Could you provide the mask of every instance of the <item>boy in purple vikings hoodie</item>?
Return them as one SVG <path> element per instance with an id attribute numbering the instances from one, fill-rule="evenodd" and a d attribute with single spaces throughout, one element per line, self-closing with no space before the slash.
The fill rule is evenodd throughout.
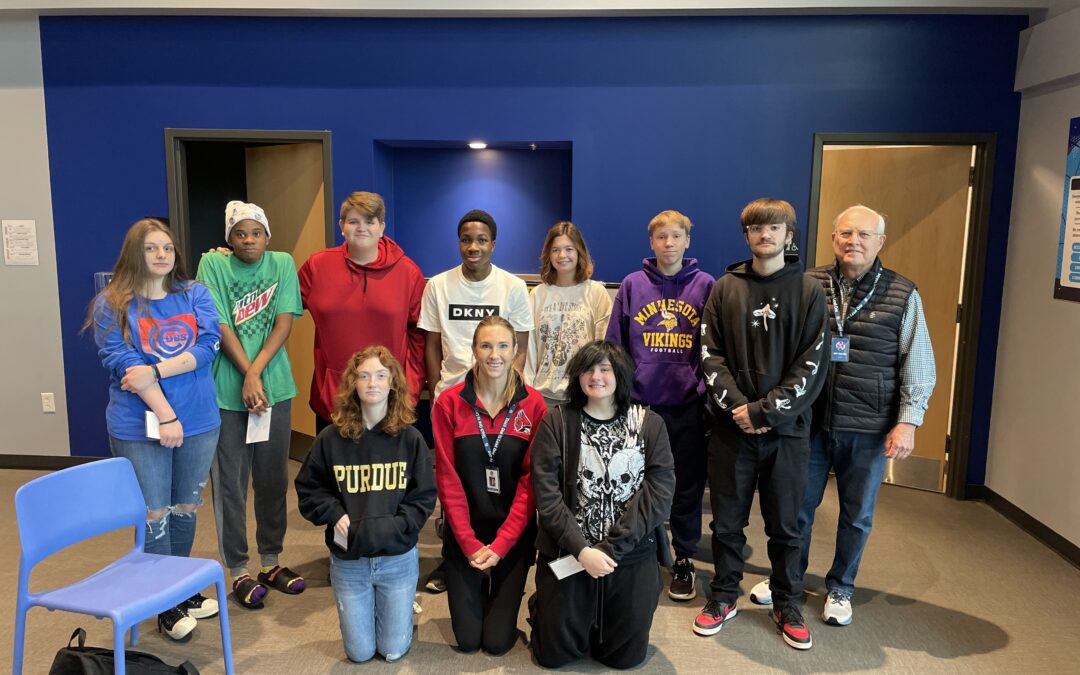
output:
<path id="1" fill-rule="evenodd" d="M 700 322 L 703 309 L 715 281 L 713 277 L 699 269 L 696 259 L 683 257 L 690 244 L 691 220 L 678 211 L 666 210 L 655 216 L 649 224 L 650 245 L 656 256 L 643 259 L 643 269 L 624 278 L 615 299 L 605 339 L 623 346 L 634 362 L 633 400 L 649 407 L 664 419 L 675 462 L 676 488 L 670 515 L 672 542 L 676 558 L 668 594 L 674 600 L 687 601 L 696 597 L 696 574 L 692 561 L 701 537 L 702 499 L 707 475 L 704 397 L 705 387 L 700 360 Z"/>

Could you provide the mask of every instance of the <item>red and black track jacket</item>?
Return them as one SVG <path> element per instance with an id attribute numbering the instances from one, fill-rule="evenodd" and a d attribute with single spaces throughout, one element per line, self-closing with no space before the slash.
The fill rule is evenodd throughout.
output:
<path id="1" fill-rule="evenodd" d="M 486 490 L 486 472 L 489 462 L 478 428 L 474 411 L 478 412 L 492 448 L 510 407 L 505 407 L 492 418 L 478 401 L 473 386 L 473 375 L 470 370 L 464 381 L 441 392 L 431 413 L 436 452 L 436 483 L 445 518 L 462 553 L 469 557 L 486 545 L 503 559 L 520 540 L 532 545 L 535 529 L 535 506 L 530 477 L 530 448 L 536 429 L 547 410 L 540 392 L 521 384 L 513 398 L 514 412 L 493 460 L 499 472 L 501 491 L 498 495 Z"/>

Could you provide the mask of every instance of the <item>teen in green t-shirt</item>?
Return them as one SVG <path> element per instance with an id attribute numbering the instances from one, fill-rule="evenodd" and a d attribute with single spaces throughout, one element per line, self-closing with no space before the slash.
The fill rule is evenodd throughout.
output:
<path id="1" fill-rule="evenodd" d="M 304 591 L 305 580 L 278 563 L 286 530 L 286 494 L 288 487 L 288 454 L 291 435 L 291 402 L 297 392 L 284 343 L 290 333 L 294 316 L 303 315 L 296 267 L 289 253 L 266 251 L 272 232 L 262 207 L 231 200 L 225 210 L 225 236 L 234 253 L 211 252 L 202 257 L 196 277 L 211 290 L 221 324 L 221 349 L 212 367 L 222 423 L 215 460 L 211 468 L 215 512 L 221 556 L 232 576 L 234 596 L 245 608 L 261 607 L 269 585 L 290 595 Z M 249 477 L 254 494 L 257 544 L 262 567 L 255 580 L 249 575 L 246 523 L 246 500 Z M 270 414 L 268 440 L 248 443 L 249 416 L 260 419 Z"/>

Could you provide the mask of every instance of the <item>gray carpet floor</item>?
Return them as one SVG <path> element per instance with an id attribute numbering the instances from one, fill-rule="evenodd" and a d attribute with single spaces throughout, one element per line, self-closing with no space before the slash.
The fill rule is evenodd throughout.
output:
<path id="1" fill-rule="evenodd" d="M 890 486 L 882 487 L 875 528 L 862 564 L 852 626 L 835 628 L 820 622 L 824 574 L 831 559 L 837 506 L 832 485 L 820 513 L 807 581 L 806 615 L 815 641 L 812 651 L 798 652 L 785 646 L 769 620 L 765 609 L 749 603 L 748 590 L 768 574 L 762 523 L 756 509 L 748 529 L 750 552 L 737 617 L 716 636 L 702 639 L 689 628 L 704 600 L 676 603 L 663 596 L 655 616 L 648 658 L 639 670 L 650 672 L 748 672 L 1047 673 L 1080 672 L 1075 642 L 1080 638 L 1080 571 L 980 502 L 955 502 L 939 495 Z M 308 579 L 308 590 L 298 597 L 272 592 L 262 610 L 250 611 L 229 603 L 236 673 L 275 674 L 386 672 L 427 673 L 538 672 L 523 639 L 504 657 L 458 654 L 454 649 L 445 595 L 419 594 L 421 606 L 412 651 L 399 663 L 351 664 L 344 659 L 321 531 L 302 520 L 289 493 L 289 529 L 283 561 Z M 0 671 L 6 671 L 11 660 L 19 548 L 13 505 L 14 490 L 42 472 L 5 470 L 0 475 L 0 585 L 12 590 L 0 595 Z M 87 629 L 90 645 L 111 645 L 111 625 L 106 621 L 36 608 L 28 613 L 25 673 L 46 673 L 55 653 L 78 625 Z M 130 547 L 131 533 L 115 533 L 64 550 L 38 566 L 30 581 L 32 590 L 75 581 Z M 205 674 L 223 672 L 218 619 L 202 620 L 189 642 L 180 645 L 157 633 L 153 621 L 144 622 L 138 647 L 176 664 L 188 658 Z M 200 512 L 194 555 L 218 557 L 209 493 Z M 430 522 L 421 537 L 421 579 L 434 567 L 439 547 Z M 699 592 L 704 590 L 711 572 L 708 534 L 698 555 Z M 600 672 L 604 668 L 586 659 L 564 672 Z M 254 548 L 254 520 L 250 515 L 249 537 Z M 524 602 L 518 626 L 526 630 Z"/>

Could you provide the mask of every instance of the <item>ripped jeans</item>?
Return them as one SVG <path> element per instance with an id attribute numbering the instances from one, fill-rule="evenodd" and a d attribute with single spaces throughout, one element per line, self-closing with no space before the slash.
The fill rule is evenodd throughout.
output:
<path id="1" fill-rule="evenodd" d="M 110 436 L 110 446 L 113 456 L 128 458 L 132 463 L 147 507 L 147 527 L 144 549 L 147 553 L 188 557 L 192 548 L 196 525 L 196 508 L 202 504 L 201 493 L 207 481 L 210 466 L 216 450 L 219 428 L 185 437 L 181 446 L 175 449 L 165 448 L 157 440 L 139 441 L 123 440 Z"/>

